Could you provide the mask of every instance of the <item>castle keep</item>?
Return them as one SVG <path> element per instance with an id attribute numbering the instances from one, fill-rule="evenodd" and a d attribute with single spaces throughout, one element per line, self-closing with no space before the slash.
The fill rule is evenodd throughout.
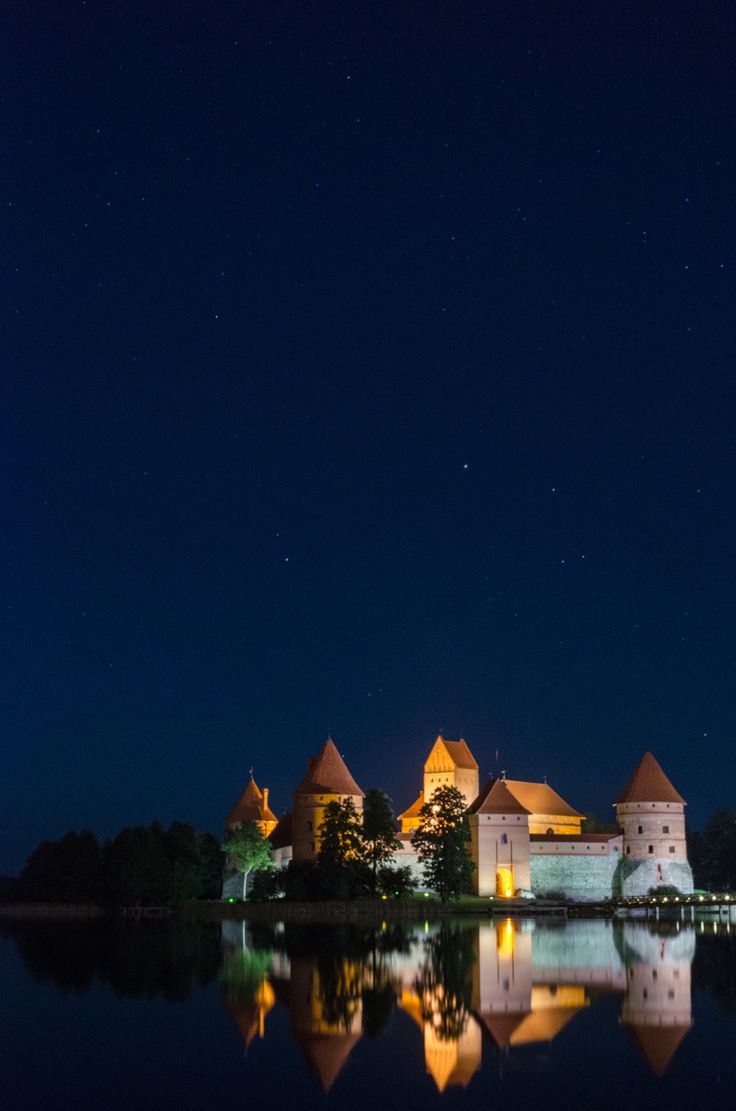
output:
<path id="1" fill-rule="evenodd" d="M 651 753 L 645 753 L 615 803 L 617 832 L 591 834 L 582 831 L 584 816 L 563 799 L 549 784 L 495 777 L 480 789 L 478 765 L 465 740 L 450 741 L 439 735 L 424 764 L 422 790 L 415 802 L 399 815 L 401 849 L 396 852 L 395 863 L 411 866 L 417 885 L 421 886 L 421 869 L 411 841 L 422 807 L 439 786 L 455 786 L 467 803 L 471 854 L 475 867 L 473 886 L 478 895 L 510 897 L 523 891 L 542 896 L 552 892 L 578 901 L 594 901 L 617 895 L 629 896 L 646 895 L 651 888 L 673 886 L 683 893 L 693 892 L 692 874 L 687 857 L 684 814 L 685 803 Z M 319 850 L 319 832 L 326 804 L 350 798 L 358 812 L 362 813 L 364 793 L 355 781 L 331 738 L 327 738 L 318 755 L 309 759 L 306 775 L 294 791 L 293 811 L 278 820 L 268 806 L 268 791 L 261 791 L 252 779 L 226 821 L 230 830 L 244 821 L 256 821 L 263 835 L 269 837 L 275 862 L 282 867 L 292 861 L 314 861 Z M 226 874 L 222 895 L 230 895 L 234 877 Z"/>

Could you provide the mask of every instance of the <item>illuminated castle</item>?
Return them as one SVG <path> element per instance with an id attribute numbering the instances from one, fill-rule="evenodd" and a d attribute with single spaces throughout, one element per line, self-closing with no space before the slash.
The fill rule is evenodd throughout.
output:
<path id="1" fill-rule="evenodd" d="M 645 895 L 651 888 L 673 886 L 683 893 L 692 893 L 693 883 L 685 839 L 684 802 L 652 754 L 646 752 L 616 802 L 617 833 L 583 833 L 583 816 L 547 784 L 496 777 L 480 789 L 478 765 L 465 740 L 450 741 L 439 735 L 424 764 L 422 790 L 416 801 L 399 816 L 401 849 L 396 852 L 395 863 L 410 866 L 419 887 L 423 874 L 411 840 L 423 806 L 439 786 L 454 786 L 466 799 L 476 894 L 509 897 L 523 891 L 539 895 L 555 893 L 574 900 L 593 901 L 617 895 Z M 331 738 L 327 738 L 318 755 L 309 759 L 306 775 L 294 791 L 294 811 L 278 821 L 268 807 L 268 792 L 261 792 L 252 779 L 227 821 L 229 829 L 246 820 L 257 821 L 264 836 L 269 836 L 276 864 L 314 860 L 319 849 L 319 832 L 326 804 L 350 798 L 358 813 L 362 813 L 364 793 L 355 781 Z"/>

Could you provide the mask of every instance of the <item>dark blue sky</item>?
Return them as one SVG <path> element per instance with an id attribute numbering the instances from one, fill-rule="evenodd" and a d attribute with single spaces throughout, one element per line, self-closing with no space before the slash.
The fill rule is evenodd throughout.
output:
<path id="1" fill-rule="evenodd" d="M 486 775 L 495 769 L 495 750 L 511 776 L 549 779 L 577 807 L 604 815 L 645 748 L 651 748 L 686 798 L 696 827 L 719 805 L 734 805 L 734 395 L 736 276 L 734 18 L 731 6 L 670 3 L 233 3 L 26 3 L 8 10 L 2 49 L 2 386 L 3 759 L 0 869 L 15 870 L 38 840 L 83 825 L 105 836 L 125 823 L 180 818 L 218 830 L 252 763 L 279 813 L 329 729 L 361 786 L 384 785 L 400 809 L 416 796 L 424 757 L 437 731 L 467 738 Z"/>

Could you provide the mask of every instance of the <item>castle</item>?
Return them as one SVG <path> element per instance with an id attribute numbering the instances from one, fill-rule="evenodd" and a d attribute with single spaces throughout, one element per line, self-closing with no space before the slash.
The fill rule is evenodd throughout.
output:
<path id="1" fill-rule="evenodd" d="M 422 807 L 439 786 L 454 786 L 466 800 L 470 834 L 470 851 L 475 867 L 473 883 L 477 895 L 511 897 L 520 893 L 559 894 L 576 901 L 596 901 L 616 895 L 643 896 L 652 888 L 673 886 L 683 893 L 692 893 L 693 879 L 687 856 L 684 813 L 685 804 L 650 751 L 645 753 L 615 803 L 617 833 L 583 833 L 584 817 L 547 784 L 496 777 L 480 788 L 478 765 L 465 740 L 451 741 L 439 735 L 425 760 L 422 790 L 415 802 L 399 816 L 400 827 L 395 863 L 411 867 L 417 886 L 421 886 L 422 872 L 412 841 Z M 332 739 L 328 737 L 318 755 L 309 759 L 306 775 L 294 791 L 294 811 L 278 820 L 268 806 L 268 790 L 261 791 L 252 778 L 225 822 L 230 830 L 245 821 L 255 821 L 264 836 L 269 838 L 275 863 L 283 867 L 291 861 L 315 861 L 319 848 L 319 831 L 327 803 L 351 798 L 357 812 L 362 813 L 364 793 L 351 775 Z M 226 872 L 222 896 L 236 895 L 236 876 Z"/>

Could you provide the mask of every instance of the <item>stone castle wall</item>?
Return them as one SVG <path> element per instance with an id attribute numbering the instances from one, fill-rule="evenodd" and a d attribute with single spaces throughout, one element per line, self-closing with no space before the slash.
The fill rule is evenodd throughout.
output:
<path id="1" fill-rule="evenodd" d="M 650 889 L 665 886 L 673 886 L 683 894 L 692 894 L 694 885 L 691 867 L 685 862 L 663 860 L 638 860 L 623 858 L 619 893 L 625 896 L 634 897 L 647 895 Z"/>
<path id="2" fill-rule="evenodd" d="M 548 892 L 560 892 L 570 899 L 580 901 L 597 901 L 611 896 L 614 891 L 614 877 L 621 858 L 618 854 L 596 856 L 578 856 L 558 854 L 551 855 L 531 855 L 531 888 L 536 895 L 543 896 Z"/>

